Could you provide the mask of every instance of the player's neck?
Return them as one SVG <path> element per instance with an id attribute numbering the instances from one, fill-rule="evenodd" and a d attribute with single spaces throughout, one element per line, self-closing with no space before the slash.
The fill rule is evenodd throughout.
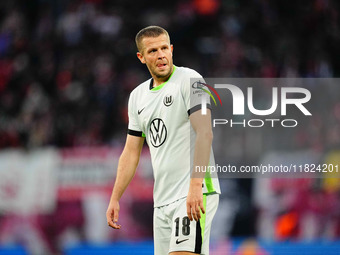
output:
<path id="1" fill-rule="evenodd" d="M 173 73 L 174 71 L 174 67 L 173 65 L 171 71 L 167 77 L 161 78 L 153 77 L 153 87 L 156 87 L 168 81 Z"/>

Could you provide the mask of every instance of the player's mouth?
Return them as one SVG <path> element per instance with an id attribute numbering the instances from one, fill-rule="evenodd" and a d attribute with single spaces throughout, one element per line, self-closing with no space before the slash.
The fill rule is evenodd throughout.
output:
<path id="1" fill-rule="evenodd" d="M 158 68 L 163 70 L 164 69 L 167 67 L 167 64 L 162 64 L 164 63 L 160 64 L 157 64 L 157 66 Z"/>

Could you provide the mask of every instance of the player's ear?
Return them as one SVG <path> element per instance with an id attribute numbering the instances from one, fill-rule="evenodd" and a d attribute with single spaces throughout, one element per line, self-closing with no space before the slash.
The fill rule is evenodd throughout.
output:
<path id="1" fill-rule="evenodd" d="M 143 55 L 139 52 L 137 52 L 137 56 L 138 58 L 141 62 L 141 63 L 145 64 L 145 60 Z"/>
<path id="2" fill-rule="evenodd" d="M 173 53 L 173 45 L 171 43 L 170 47 L 171 49 L 171 53 Z"/>

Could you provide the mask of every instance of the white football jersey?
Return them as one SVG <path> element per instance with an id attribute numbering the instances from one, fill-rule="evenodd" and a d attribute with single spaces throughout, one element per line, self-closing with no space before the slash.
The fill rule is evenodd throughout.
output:
<path id="1" fill-rule="evenodd" d="M 189 188 L 191 174 L 193 170 L 193 155 L 195 143 L 189 141 L 195 141 L 195 133 L 190 123 L 189 117 L 192 112 L 200 109 L 201 99 L 202 93 L 191 93 L 190 78 L 202 78 L 200 74 L 193 70 L 188 68 L 174 66 L 174 70 L 168 81 L 152 89 L 153 80 L 150 79 L 141 84 L 132 91 L 129 98 L 128 111 L 129 117 L 128 134 L 138 136 L 145 136 L 148 145 L 150 150 L 154 176 L 154 206 L 158 207 L 169 204 L 179 199 L 187 196 Z M 217 175 L 208 173 L 204 179 L 203 188 L 203 193 L 220 193 L 220 189 Z M 211 149 L 210 160 L 209 165 L 215 165 L 213 153 Z"/>

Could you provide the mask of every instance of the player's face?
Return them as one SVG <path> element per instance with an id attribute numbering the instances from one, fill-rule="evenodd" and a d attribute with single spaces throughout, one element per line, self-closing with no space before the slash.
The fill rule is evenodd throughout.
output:
<path id="1" fill-rule="evenodd" d="M 169 38 L 164 34 L 157 37 L 147 37 L 143 38 L 142 43 L 143 48 L 142 51 L 137 53 L 138 57 L 142 63 L 146 64 L 152 76 L 156 81 L 163 82 L 167 80 L 172 73 L 173 65 L 172 55 L 173 49 L 173 45 L 170 45 Z"/>

